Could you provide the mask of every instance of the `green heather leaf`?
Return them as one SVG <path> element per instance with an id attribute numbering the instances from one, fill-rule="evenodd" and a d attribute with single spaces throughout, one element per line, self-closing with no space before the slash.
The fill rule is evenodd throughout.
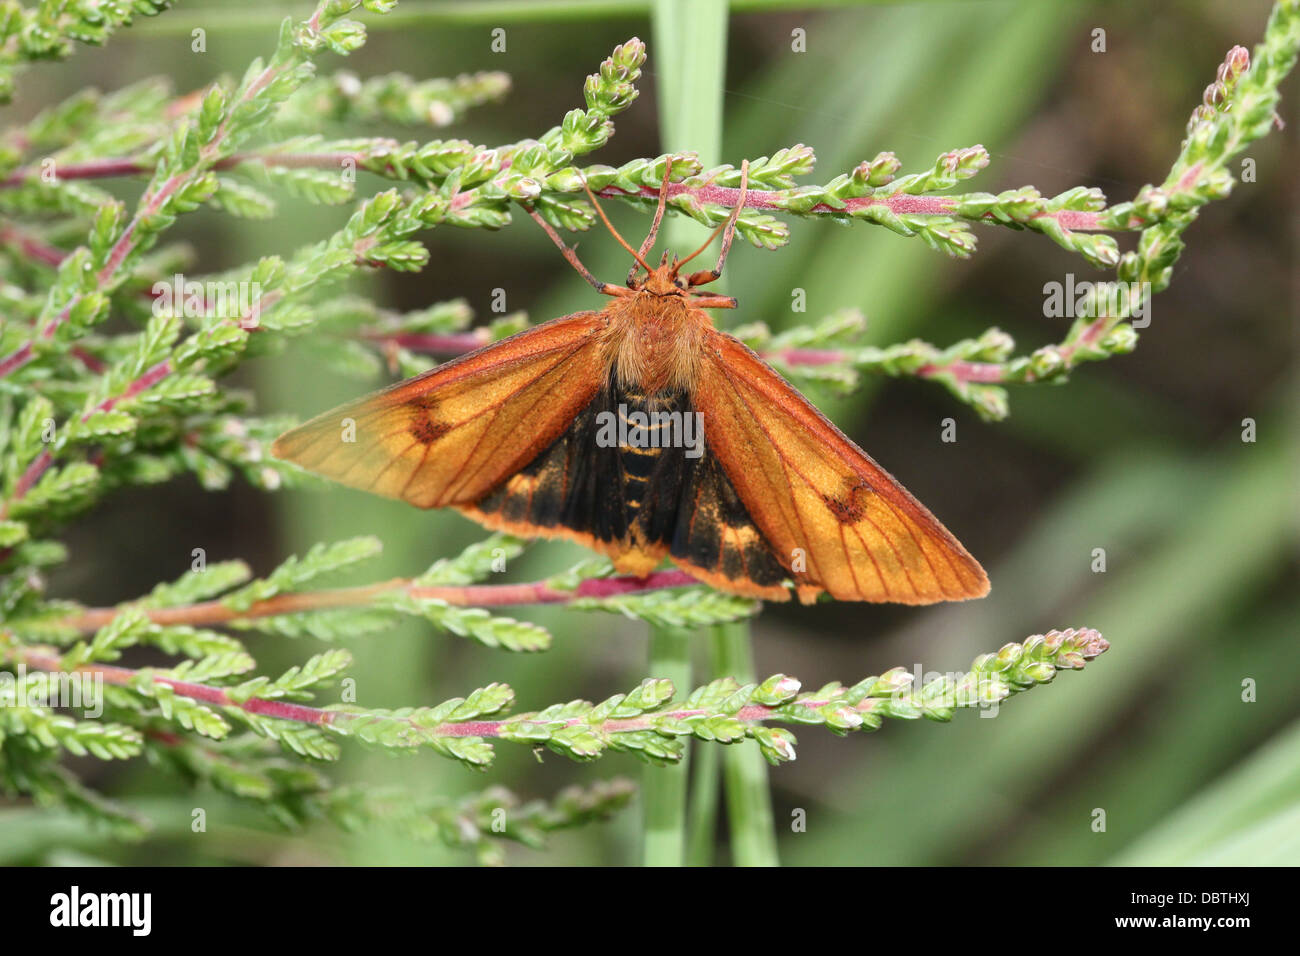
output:
<path id="1" fill-rule="evenodd" d="M 245 582 L 251 577 L 251 571 L 243 561 L 232 560 L 206 564 L 200 569 L 191 569 L 174 582 L 158 584 L 141 603 L 146 607 L 155 608 L 172 607 L 199 602 L 211 598 Z"/>
<path id="2" fill-rule="evenodd" d="M 302 557 L 290 557 L 266 577 L 258 580 L 223 598 L 223 603 L 237 611 L 247 611 L 253 604 L 270 598 L 282 592 L 295 590 L 321 576 L 333 573 L 378 555 L 383 548 L 378 539 L 372 536 L 363 536 L 331 544 L 316 544 Z"/>

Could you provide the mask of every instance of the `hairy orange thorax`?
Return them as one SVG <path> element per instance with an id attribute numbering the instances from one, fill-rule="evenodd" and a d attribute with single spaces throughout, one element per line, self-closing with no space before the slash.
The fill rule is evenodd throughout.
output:
<path id="1" fill-rule="evenodd" d="M 677 265 L 664 263 L 642 279 L 630 283 L 631 294 L 613 299 L 603 310 L 608 322 L 606 353 L 615 371 L 619 386 L 651 396 L 668 391 L 692 391 L 697 380 L 700 355 L 706 331 L 713 326 L 706 312 L 691 303 L 692 296 L 676 273 Z"/>

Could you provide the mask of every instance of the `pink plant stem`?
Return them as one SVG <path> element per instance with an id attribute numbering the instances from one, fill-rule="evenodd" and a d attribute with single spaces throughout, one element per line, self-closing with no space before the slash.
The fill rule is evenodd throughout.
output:
<path id="1" fill-rule="evenodd" d="M 156 384 L 172 372 L 170 360 L 164 360 L 151 368 L 132 382 L 119 394 L 105 399 L 81 416 L 81 421 L 85 422 L 97 412 L 112 410 L 121 401 L 131 398 Z M 30 491 L 53 463 L 54 457 L 48 448 L 43 450 L 31 463 L 16 482 L 13 494 L 0 511 L 0 516 L 7 515 L 12 503 L 21 499 Z"/>
<path id="2" fill-rule="evenodd" d="M 1006 374 L 1003 366 L 995 363 L 983 363 L 964 361 L 955 361 L 949 364 L 941 364 L 929 363 L 920 367 L 916 371 L 917 377 L 930 378 L 946 373 L 953 376 L 957 381 L 972 383 L 994 383 L 1001 382 Z"/>
<path id="3" fill-rule="evenodd" d="M 809 211 L 823 215 L 843 214 L 874 206 L 883 206 L 896 215 L 952 215 L 959 201 L 956 197 L 896 194 L 846 199 L 844 210 L 821 202 Z M 216 162 L 210 168 L 222 170 L 251 162 L 286 168 L 337 168 L 348 161 L 359 166 L 370 157 L 360 152 L 293 153 L 254 152 L 233 154 Z M 152 167 L 129 159 L 117 158 L 69 164 L 59 169 L 60 179 L 80 179 L 147 174 Z M 682 182 L 669 185 L 668 195 L 671 199 L 687 193 L 698 202 L 732 208 L 739 200 L 739 189 L 708 184 L 691 188 Z M 1105 212 L 1074 210 L 1039 212 L 1033 218 L 1053 218 L 1065 231 L 1109 231 L 1101 223 Z M 781 201 L 783 192 L 768 190 L 748 190 L 745 208 L 779 212 L 786 211 Z M 623 198 L 636 195 L 657 200 L 658 188 L 643 187 L 636 193 L 608 185 L 597 192 L 601 198 Z M 38 170 L 26 168 L 14 172 L 0 182 L 0 189 L 14 187 L 39 174 Z M 474 191 L 470 190 L 453 197 L 451 207 L 454 211 L 474 202 Z M 1141 221 L 1134 218 L 1128 228 L 1140 227 Z M 1195 177 L 1190 170 L 1184 180 L 1194 183 Z"/>
<path id="4" fill-rule="evenodd" d="M 134 397 L 167 377 L 173 371 L 169 360 L 163 360 L 152 367 L 128 385 L 120 395 L 106 399 L 97 406 L 93 411 L 105 411 L 110 410 L 122 401 Z M 84 421 L 93 412 L 83 416 Z"/>
<path id="5" fill-rule="evenodd" d="M 315 725 L 329 724 L 335 715 L 331 712 L 294 703 L 258 698 L 250 698 L 242 702 L 235 701 L 224 690 L 199 683 L 178 680 L 160 675 L 153 675 L 152 682 L 169 687 L 182 696 L 220 707 L 234 707 L 251 714 L 288 720 Z M 103 664 L 75 667 L 70 673 L 98 676 L 106 683 L 126 687 L 142 673 L 132 669 Z M 15 655 L 29 667 L 49 672 L 64 671 L 58 656 L 20 648 Z"/>
<path id="6" fill-rule="evenodd" d="M 409 579 L 397 579 L 359 587 L 280 595 L 254 604 L 245 610 L 235 610 L 218 600 L 177 607 L 145 610 L 149 620 L 160 625 L 208 626 L 298 612 L 370 605 L 380 595 L 403 591 L 416 600 L 441 600 L 456 606 L 499 607 L 535 604 L 563 604 L 586 598 L 595 599 L 698 584 L 694 578 L 678 569 L 653 573 L 643 578 L 627 576 L 585 579 L 572 591 L 556 589 L 543 582 L 452 587 L 418 587 Z M 120 612 L 117 607 L 86 609 L 60 623 L 90 634 L 106 625 Z"/>
<path id="7" fill-rule="evenodd" d="M 238 702 L 222 689 L 199 683 L 179 680 L 161 675 L 150 675 L 153 683 L 171 688 L 176 694 L 211 705 L 238 709 L 247 713 L 324 727 L 341 719 L 348 721 L 365 720 L 365 714 L 337 712 L 300 704 L 254 697 Z M 505 720 L 452 722 L 438 725 L 433 732 L 442 737 L 500 737 L 511 720 L 519 720 L 518 716 Z M 104 664 L 91 664 L 74 668 L 71 673 L 97 676 L 106 683 L 118 686 L 129 686 L 142 672 L 137 670 Z M 14 647 L 8 652 L 30 668 L 50 672 L 63 672 L 62 663 L 56 655 L 33 649 Z M 607 732 L 625 732 L 648 729 L 654 725 L 650 717 L 607 720 L 601 727 Z M 776 709 L 761 705 L 747 705 L 733 715 L 742 722 L 759 722 L 771 717 Z M 686 719 L 708 712 L 701 709 L 684 709 L 654 716 Z M 862 714 L 878 704 L 878 700 L 866 698 L 853 708 Z M 826 700 L 799 700 L 800 706 L 816 709 L 827 704 Z M 562 722 L 565 727 L 579 723 L 581 719 L 573 718 Z M 412 726 L 424 733 L 428 730 L 410 721 Z"/>
<path id="8" fill-rule="evenodd" d="M 4 377 L 31 360 L 34 350 L 32 343 L 27 342 L 0 361 L 0 377 Z"/>
<path id="9" fill-rule="evenodd" d="M 308 706 L 254 697 L 238 702 L 222 689 L 151 673 L 151 681 L 169 687 L 180 695 L 221 707 L 237 708 L 249 713 L 318 726 L 340 723 L 365 722 L 371 718 L 365 713 L 331 711 Z M 498 720 L 451 722 L 438 725 L 432 732 L 441 737 L 471 737 L 490 738 L 502 736 L 510 725 L 528 721 L 532 714 L 525 713 Z M 1074 640 L 1072 652 L 1081 662 L 1063 664 L 1074 669 L 1106 652 L 1111 646 L 1095 628 L 1049 632 L 1047 640 Z M 657 719 L 684 720 L 710 712 L 695 708 L 604 721 L 599 728 L 604 733 L 640 731 L 653 728 Z M 0 644 L 0 659 L 8 658 L 39 670 L 63 672 L 62 660 L 48 648 Z M 71 672 L 99 676 L 107 683 L 127 687 L 144 672 L 103 664 L 91 664 L 76 668 Z M 761 723 L 777 714 L 777 708 L 749 703 L 731 715 L 743 723 Z M 842 701 L 839 706 L 859 713 L 867 713 L 888 702 L 889 698 L 869 696 L 852 705 Z M 786 704 L 818 710 L 832 703 L 834 699 L 809 697 Z M 414 720 L 407 721 L 421 736 L 430 732 Z M 576 717 L 557 722 L 564 728 L 583 722 Z M 798 683 L 785 677 L 787 693 L 797 691 Z"/>
<path id="10" fill-rule="evenodd" d="M 957 360 L 947 364 L 931 363 L 919 367 L 915 373 L 918 377 L 932 378 L 945 373 L 963 383 L 998 383 L 1004 381 L 1007 370 L 1003 364 L 973 362 Z M 1081 348 L 1092 347 L 1123 317 L 1109 316 L 1100 316 L 1083 329 L 1075 341 L 1059 346 L 1058 351 L 1067 368 L 1073 365 L 1075 356 Z M 1024 381 L 1034 381 L 1032 375 Z"/>
<path id="11" fill-rule="evenodd" d="M 845 209 L 837 209 L 823 202 L 811 208 L 810 212 L 827 215 L 848 213 L 873 206 L 884 206 L 897 215 L 951 215 L 957 207 L 959 198 L 951 197 L 895 194 L 880 197 L 868 196 L 845 200 Z M 688 193 L 698 203 L 734 208 L 739 199 L 739 188 L 708 185 L 692 188 L 683 183 L 675 183 L 668 186 L 669 199 Z M 1104 213 L 1074 210 L 1060 210 L 1053 212 L 1041 212 L 1033 218 L 1054 218 L 1066 231 L 1108 231 L 1101 224 Z M 783 212 L 782 193 L 777 191 L 747 190 L 745 208 Z M 612 185 L 597 191 L 600 198 L 619 198 L 629 196 L 640 196 L 646 199 L 657 199 L 658 189 L 643 187 L 637 192 L 628 192 Z M 985 218 L 993 219 L 990 213 Z"/>
<path id="12" fill-rule="evenodd" d="M 812 366 L 833 365 L 844 361 L 848 358 L 843 351 L 831 349 L 810 349 L 789 348 L 759 352 L 764 359 L 774 359 L 789 365 L 806 366 Z"/>
<path id="13" fill-rule="evenodd" d="M 105 178 L 148 173 L 152 167 L 126 158 L 106 158 L 63 164 L 56 167 L 56 173 L 58 181 L 67 180 Z M 39 177 L 43 170 L 38 167 L 23 167 L 13 171 L 0 182 L 0 188 L 14 188 Z"/>
<path id="14" fill-rule="evenodd" d="M 90 371 L 95 374 L 100 374 L 107 370 L 107 364 L 81 346 L 75 346 L 71 349 L 71 353 Z"/>
<path id="15" fill-rule="evenodd" d="M 1078 350 L 1085 346 L 1091 347 L 1097 343 L 1108 329 L 1122 317 L 1103 316 L 1097 318 L 1084 329 L 1075 342 L 1061 349 L 1061 353 L 1068 364 Z"/>
<path id="16" fill-rule="evenodd" d="M 0 227 L 0 244 L 16 246 L 25 256 L 48 265 L 57 267 L 66 255 L 62 250 L 9 224 Z"/>
<path id="17" fill-rule="evenodd" d="M 221 172 L 248 163 L 257 163 L 278 168 L 341 168 L 343 163 L 350 161 L 358 166 L 368 158 L 367 154 L 358 152 L 313 153 L 279 153 L 251 151 L 229 155 L 214 162 L 208 167 Z M 155 164 L 119 157 L 62 164 L 56 168 L 58 180 L 79 180 L 147 175 L 153 171 Z M 0 189 L 15 188 L 40 176 L 43 171 L 38 167 L 30 166 L 17 169 L 0 181 Z"/>
<path id="18" fill-rule="evenodd" d="M 10 504 L 24 497 L 31 489 L 50 466 L 53 461 L 52 453 L 47 449 L 43 449 L 18 479 L 9 502 L 5 504 L 4 513 L 7 514 Z"/>

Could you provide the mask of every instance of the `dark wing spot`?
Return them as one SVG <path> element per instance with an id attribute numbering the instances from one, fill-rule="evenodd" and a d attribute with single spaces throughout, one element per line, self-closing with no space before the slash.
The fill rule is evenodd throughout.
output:
<path id="1" fill-rule="evenodd" d="M 846 488 L 842 497 L 823 495 L 823 500 L 827 507 L 842 524 L 857 524 L 865 515 L 865 498 L 875 493 L 868 483 L 858 478 L 850 478 L 845 481 Z"/>
<path id="2" fill-rule="evenodd" d="M 409 428 L 409 434 L 418 442 L 427 445 L 432 443 L 451 429 L 444 423 L 421 416 L 414 419 Z"/>

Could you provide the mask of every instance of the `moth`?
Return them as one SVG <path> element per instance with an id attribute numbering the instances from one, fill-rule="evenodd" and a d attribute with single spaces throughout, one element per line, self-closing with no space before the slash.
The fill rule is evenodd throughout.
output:
<path id="1" fill-rule="evenodd" d="M 522 536 L 571 539 L 608 556 L 619 572 L 645 577 L 666 559 L 713 588 L 755 598 L 812 602 L 823 592 L 842 600 L 923 604 L 984 596 L 990 587 L 983 569 L 933 515 L 745 344 L 714 327 L 706 309 L 735 309 L 736 299 L 699 290 L 721 276 L 747 192 L 748 165 L 742 165 L 738 203 L 705 244 L 682 260 L 665 251 L 656 268 L 646 262 L 664 214 L 671 173 L 666 170 L 650 232 L 636 251 L 618 234 L 588 189 L 600 219 L 635 261 L 623 287 L 599 281 L 534 208 L 526 207 L 572 266 L 611 302 L 600 310 L 579 312 L 548 321 L 313 419 L 276 440 L 272 454 L 341 483 L 426 508 L 452 507 L 482 525 Z M 714 269 L 686 273 L 683 267 L 707 249 L 720 231 L 723 239 Z"/>

